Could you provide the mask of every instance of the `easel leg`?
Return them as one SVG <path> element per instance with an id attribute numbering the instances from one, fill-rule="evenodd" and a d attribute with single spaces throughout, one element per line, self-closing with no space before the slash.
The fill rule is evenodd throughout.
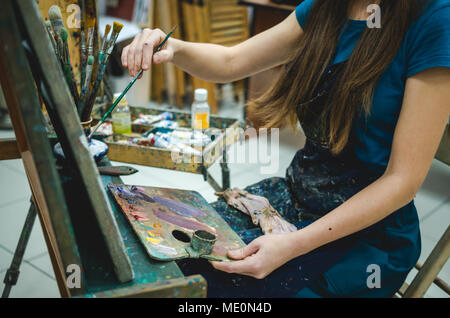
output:
<path id="1" fill-rule="evenodd" d="M 12 287 L 17 283 L 20 271 L 19 272 L 20 267 L 30 236 L 36 217 L 36 209 L 32 198 L 31 203 L 25 222 L 24 226 L 21 233 L 20 238 L 15 251 L 12 262 L 9 268 L 6 273 L 4 280 L 5 287 L 2 294 L 2 298 L 8 298 Z"/>

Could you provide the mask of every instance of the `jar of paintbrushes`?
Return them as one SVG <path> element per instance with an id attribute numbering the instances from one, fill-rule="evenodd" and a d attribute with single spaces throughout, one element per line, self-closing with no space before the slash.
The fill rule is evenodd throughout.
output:
<path id="1" fill-rule="evenodd" d="M 101 48 L 97 43 L 96 20 L 92 17 L 87 18 L 86 9 L 82 4 L 81 11 L 80 31 L 81 35 L 80 52 L 81 78 L 76 79 L 74 75 L 68 42 L 69 33 L 64 26 L 61 10 L 56 4 L 50 7 L 48 14 L 50 20 L 45 22 L 45 26 L 56 56 L 60 62 L 64 77 L 70 91 L 82 125 L 85 132 L 88 137 L 88 143 L 90 152 L 96 160 L 101 160 L 108 150 L 107 145 L 100 141 L 91 139 L 90 136 L 92 120 L 92 112 L 99 89 L 105 73 L 108 61 L 123 26 L 123 25 L 117 22 L 113 22 L 113 27 L 107 25 L 105 29 L 104 36 L 101 42 Z M 57 156 L 64 158 L 61 146 L 58 142 L 55 146 L 54 150 Z M 107 37 L 112 29 L 111 36 Z M 79 88 L 76 82 L 80 83 Z"/>

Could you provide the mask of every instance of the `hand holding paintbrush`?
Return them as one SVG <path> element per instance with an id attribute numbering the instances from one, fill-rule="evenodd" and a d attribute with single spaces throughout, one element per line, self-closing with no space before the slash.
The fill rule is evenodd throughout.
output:
<path id="1" fill-rule="evenodd" d="M 116 99 L 112 105 L 97 124 L 92 131 L 88 137 L 89 140 L 95 132 L 106 119 L 112 112 L 119 103 L 121 100 L 136 81 L 141 75 L 142 75 L 143 71 L 142 68 L 138 73 L 127 86 L 120 96 Z M 154 54 L 160 51 L 175 30 L 177 26 L 174 26 L 170 33 L 167 34 L 167 35 L 161 44 L 154 50 Z"/>

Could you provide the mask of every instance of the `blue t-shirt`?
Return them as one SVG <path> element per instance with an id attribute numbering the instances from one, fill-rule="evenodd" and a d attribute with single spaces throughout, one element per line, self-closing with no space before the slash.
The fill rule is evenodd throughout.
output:
<path id="1" fill-rule="evenodd" d="M 411 25 L 397 54 L 392 63 L 386 70 L 376 88 L 370 115 L 366 118 L 365 116 L 355 121 L 354 133 L 356 138 L 354 149 L 357 157 L 369 167 L 381 172 L 385 170 L 390 156 L 394 132 L 402 105 L 406 80 L 421 71 L 436 67 L 450 67 L 450 0 L 431 0 L 420 17 Z M 331 295 L 361 297 L 384 297 L 397 291 L 420 255 L 420 233 L 415 205 L 411 202 L 382 220 L 378 239 L 362 239 L 342 260 L 324 273 L 323 277 L 327 286 L 317 283 Z M 333 64 L 348 60 L 363 31 L 367 26 L 366 21 L 351 20 L 341 35 Z M 363 283 L 367 277 L 366 269 L 369 264 L 379 264 L 382 275 L 382 289 L 369 289 Z M 296 15 L 300 26 L 304 29 L 314 0 L 306 0 L 296 8 Z M 305 296 L 301 291 L 298 296 Z"/>
<path id="2" fill-rule="evenodd" d="M 375 90 L 370 116 L 362 118 L 355 123 L 355 154 L 362 162 L 367 163 L 369 167 L 383 172 L 387 166 L 390 155 L 394 132 L 400 112 L 404 95 L 405 86 L 407 78 L 427 69 L 438 67 L 450 67 L 450 0 L 431 0 L 422 14 L 411 26 L 406 35 L 401 47 L 392 63 L 386 70 Z M 339 41 L 333 64 L 348 60 L 362 33 L 367 26 L 366 21 L 350 20 L 348 25 L 342 34 Z M 306 0 L 296 8 L 296 16 L 300 25 L 304 30 L 309 13 L 315 0 Z"/>

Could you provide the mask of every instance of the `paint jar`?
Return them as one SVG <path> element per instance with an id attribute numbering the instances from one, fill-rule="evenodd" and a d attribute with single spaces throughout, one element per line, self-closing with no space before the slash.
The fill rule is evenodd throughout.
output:
<path id="1" fill-rule="evenodd" d="M 209 128 L 210 114 L 210 107 L 207 101 L 208 97 L 208 91 L 205 89 L 196 89 L 194 93 L 194 101 L 192 105 L 191 112 L 192 129 L 199 129 L 203 130 Z"/>
<path id="2" fill-rule="evenodd" d="M 191 242 L 191 245 L 193 250 L 200 255 L 207 255 L 211 254 L 215 243 L 217 239 L 215 235 L 207 231 L 202 230 L 198 230 L 194 232 Z"/>
<path id="3" fill-rule="evenodd" d="M 127 100 L 125 95 L 115 109 L 112 114 L 112 118 L 113 132 L 116 134 L 131 134 L 132 130 L 131 123 L 131 116 L 130 111 Z M 116 93 L 114 96 L 114 101 L 122 94 Z"/>
<path id="4" fill-rule="evenodd" d="M 92 138 L 87 138 L 87 147 L 89 151 L 95 160 L 97 162 L 101 161 L 108 152 L 109 148 L 107 144 L 99 140 Z M 93 121 L 92 116 L 87 122 L 81 122 L 81 124 L 84 134 L 88 137 L 91 131 L 92 121 Z M 58 142 L 53 149 L 55 153 L 59 159 L 65 160 L 65 156 L 61 144 Z"/>
<path id="5" fill-rule="evenodd" d="M 91 130 L 92 122 L 93 120 L 91 116 L 90 120 L 89 120 L 85 122 L 81 122 L 81 124 L 82 128 L 86 135 L 89 135 Z"/>

